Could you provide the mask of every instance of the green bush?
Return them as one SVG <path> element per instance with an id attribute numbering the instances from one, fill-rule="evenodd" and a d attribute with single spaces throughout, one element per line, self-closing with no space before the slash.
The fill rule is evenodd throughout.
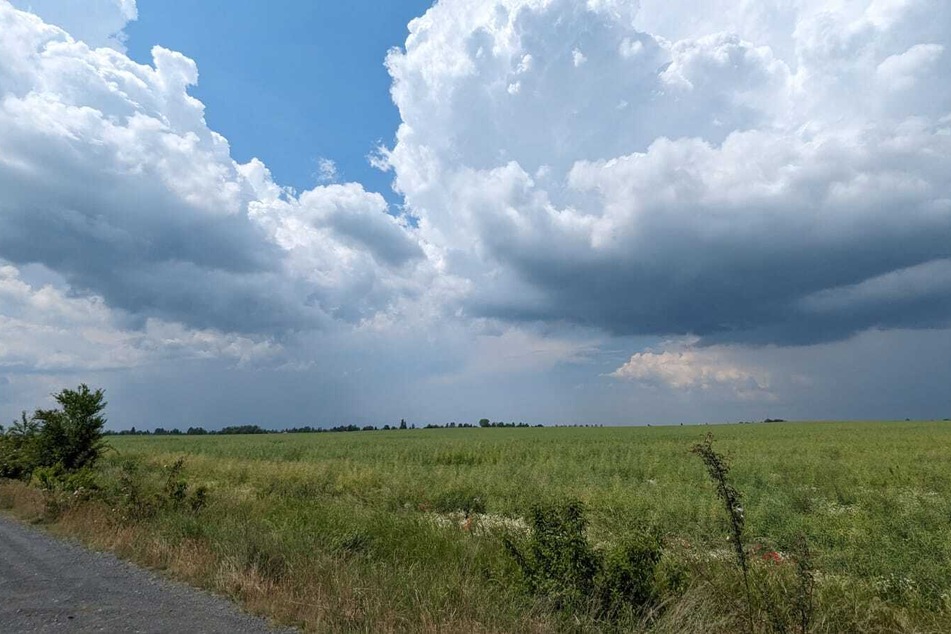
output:
<path id="1" fill-rule="evenodd" d="M 125 460 L 120 464 L 115 489 L 111 491 L 109 499 L 114 503 L 114 511 L 121 521 L 131 523 L 153 519 L 160 511 L 188 511 L 196 513 L 203 509 L 208 501 L 207 489 L 203 486 L 191 487 L 182 475 L 185 460 L 181 458 L 170 465 L 166 465 L 161 468 L 162 480 L 155 478 L 153 473 L 144 473 L 142 463 L 132 459 Z M 156 485 L 162 481 L 161 489 Z"/>
<path id="2" fill-rule="evenodd" d="M 37 463 L 36 448 L 36 436 L 39 430 L 39 423 L 31 418 L 28 418 L 26 412 L 22 412 L 20 420 L 15 422 L 10 429 L 0 435 L 0 477 L 14 479 L 29 479 L 31 474 Z"/>
<path id="3" fill-rule="evenodd" d="M 660 543 L 654 536 L 640 535 L 607 549 L 603 555 L 601 568 L 595 580 L 595 585 L 599 594 L 598 601 L 603 610 L 613 613 L 625 606 L 632 606 L 636 609 L 642 609 L 653 604 L 657 598 L 656 570 L 662 554 Z"/>
<path id="4" fill-rule="evenodd" d="M 45 509 L 45 520 L 50 521 L 55 520 L 61 513 L 78 504 L 89 500 L 100 494 L 96 474 L 92 469 L 82 469 L 75 471 L 66 471 L 61 464 L 50 467 L 37 467 L 32 473 L 32 482 L 43 491 Z"/>
<path id="5" fill-rule="evenodd" d="M 62 409 L 37 410 L 32 418 L 40 424 L 36 437 L 37 447 L 37 465 L 50 467 L 59 464 L 67 471 L 74 471 L 95 466 L 105 447 L 102 434 L 106 420 L 102 413 L 106 405 L 103 389 L 92 391 L 84 383 L 76 390 L 65 389 L 53 397 Z"/>
<path id="6" fill-rule="evenodd" d="M 533 506 L 529 517 L 530 535 L 519 543 L 511 537 L 505 539 L 506 550 L 511 554 L 521 571 L 527 589 L 533 594 L 544 597 L 557 609 L 570 613 L 592 611 L 599 617 L 609 617 L 627 606 L 639 612 L 646 610 L 656 598 L 655 570 L 662 553 L 658 540 L 644 536 L 597 551 L 590 543 L 586 534 L 587 524 L 583 505 L 578 501 Z"/>
<path id="7" fill-rule="evenodd" d="M 37 468 L 58 468 L 65 472 L 78 472 L 95 466 L 106 446 L 103 439 L 103 428 L 106 420 L 102 413 L 106 405 L 103 389 L 91 391 L 84 383 L 75 390 L 65 389 L 54 396 L 61 409 L 38 410 L 30 417 L 24 412 L 19 420 L 8 430 L 0 436 L 0 477 L 28 480 Z"/>

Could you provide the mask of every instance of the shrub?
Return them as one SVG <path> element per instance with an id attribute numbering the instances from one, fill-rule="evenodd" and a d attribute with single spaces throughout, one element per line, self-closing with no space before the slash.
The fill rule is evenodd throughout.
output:
<path id="1" fill-rule="evenodd" d="M 591 610 L 599 617 L 609 617 L 626 606 L 642 612 L 650 607 L 655 598 L 655 569 L 661 557 L 661 547 L 657 540 L 643 536 L 600 551 L 592 547 L 586 535 L 587 524 L 583 505 L 578 501 L 533 506 L 529 520 L 531 531 L 527 539 L 521 545 L 508 536 L 503 543 L 521 571 L 527 588 L 532 593 L 547 598 L 555 608 L 569 613 Z"/>
<path id="2" fill-rule="evenodd" d="M 65 389 L 53 397 L 62 409 L 37 410 L 32 419 L 40 424 L 36 436 L 36 466 L 51 467 L 59 464 L 67 471 L 75 471 L 95 465 L 104 450 L 103 429 L 106 420 L 102 413 L 106 405 L 103 389 L 92 391 L 84 383 L 76 390 Z"/>
<path id="3" fill-rule="evenodd" d="M 152 519 L 161 511 L 189 511 L 196 514 L 208 504 L 207 487 L 201 486 L 192 488 L 182 476 L 184 460 L 180 458 L 173 463 L 162 467 L 163 480 L 161 489 L 157 488 L 155 478 L 148 477 L 142 473 L 142 466 L 138 461 L 130 459 L 121 462 L 116 486 L 111 498 L 115 502 L 114 511 L 121 521 L 130 523 Z"/>
<path id="4" fill-rule="evenodd" d="M 47 410 L 39 409 L 30 417 L 24 411 L 19 419 L 4 433 L 0 433 L 0 477 L 29 480 L 38 468 L 55 469 L 44 473 L 43 477 L 48 483 L 51 476 L 60 477 L 61 473 L 80 472 L 95 466 L 106 446 L 103 437 L 103 427 L 106 421 L 102 413 L 105 407 L 104 392 L 100 389 L 92 391 L 84 383 L 75 390 L 65 389 L 53 396 L 61 408 Z"/>
<path id="5" fill-rule="evenodd" d="M 22 412 L 19 421 L 15 421 L 10 429 L 0 435 L 0 477 L 4 478 L 28 480 L 37 463 L 36 448 L 36 437 L 40 428 L 39 423 L 32 418 L 28 418 L 26 412 Z"/>
<path id="6" fill-rule="evenodd" d="M 626 606 L 644 608 L 654 603 L 657 597 L 655 573 L 662 554 L 660 543 L 655 537 L 648 535 L 639 535 L 613 547 L 605 552 L 601 569 L 595 583 L 599 593 L 599 602 L 603 609 L 614 612 Z"/>
<path id="7" fill-rule="evenodd" d="M 45 520 L 50 521 L 55 520 L 61 513 L 79 503 L 87 501 L 97 494 L 99 490 L 95 472 L 91 469 L 83 469 L 75 471 L 68 471 L 58 464 L 51 467 L 37 467 L 32 473 L 32 481 L 43 491 L 45 510 Z"/>
<path id="8" fill-rule="evenodd" d="M 130 459 L 123 462 L 120 466 L 120 470 L 117 480 L 117 490 L 115 496 L 116 506 L 114 510 L 122 522 L 136 522 L 151 518 L 156 513 L 156 507 L 148 495 L 143 490 L 142 482 L 139 475 L 140 467 L 139 463 Z"/>

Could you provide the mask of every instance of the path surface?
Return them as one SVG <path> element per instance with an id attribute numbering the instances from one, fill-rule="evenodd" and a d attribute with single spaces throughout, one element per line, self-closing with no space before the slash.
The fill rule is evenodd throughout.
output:
<path id="1" fill-rule="evenodd" d="M 72 633 L 80 632 L 207 633 L 236 634 L 275 632 L 262 620 L 243 614 L 230 602 L 184 585 L 167 580 L 108 554 L 97 553 L 58 539 L 0 515 L 0 632 L 6 634 L 43 632 Z"/>

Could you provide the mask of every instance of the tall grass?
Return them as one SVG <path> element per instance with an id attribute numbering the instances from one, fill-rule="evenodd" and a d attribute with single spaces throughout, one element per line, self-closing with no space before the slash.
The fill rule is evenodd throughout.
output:
<path id="1" fill-rule="evenodd" d="M 707 430 L 699 427 L 415 430 L 386 433 L 209 437 L 114 437 L 99 477 L 99 487 L 120 493 L 125 463 L 137 462 L 138 497 L 180 495 L 183 503 L 158 505 L 155 512 L 131 522 L 116 504 L 96 500 L 63 509 L 52 526 L 242 601 L 249 609 L 316 631 L 606 631 L 709 632 L 772 631 L 780 621 L 794 631 L 951 631 L 951 426 L 940 423 L 820 423 L 715 426 L 717 450 L 732 459 L 729 481 L 743 496 L 743 539 L 758 606 L 776 605 L 750 621 L 728 517 L 702 462 L 689 453 Z M 504 540 L 528 532 L 533 507 L 575 499 L 585 506 L 585 536 L 597 553 L 605 553 L 634 535 L 657 535 L 664 550 L 656 564 L 656 610 L 603 613 L 576 611 L 569 617 L 519 583 L 522 571 L 506 549 Z M 17 484 L 0 485 L 0 504 L 39 517 L 41 507 Z M 198 510 L 186 501 L 197 490 L 205 491 Z M 182 458 L 174 479 L 168 471 Z"/>

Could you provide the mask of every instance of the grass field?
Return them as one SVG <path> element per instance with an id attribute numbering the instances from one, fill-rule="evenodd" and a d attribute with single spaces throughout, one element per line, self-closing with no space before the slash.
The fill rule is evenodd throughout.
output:
<path id="1" fill-rule="evenodd" d="M 792 562 L 805 536 L 816 581 L 808 631 L 951 631 L 951 423 L 801 423 L 633 428 L 458 429 L 295 435 L 162 437 L 116 437 L 98 478 L 100 487 L 117 491 L 111 498 L 66 505 L 52 517 L 39 493 L 11 483 L 0 486 L 0 502 L 23 515 L 48 516 L 54 528 L 235 598 L 256 612 L 317 631 L 580 631 L 652 629 L 656 631 L 742 631 L 749 628 L 740 579 L 731 559 L 727 515 L 701 462 L 689 449 L 713 431 L 716 449 L 731 458 L 733 483 L 743 496 L 747 548 L 774 558 L 751 554 L 762 603 L 781 603 L 790 592 Z M 506 535 L 526 533 L 524 519 L 533 505 L 569 499 L 584 502 L 592 544 L 609 544 L 644 532 L 659 536 L 665 552 L 658 568 L 658 609 L 650 614 L 620 614 L 609 620 L 576 613 L 566 616 L 542 597 L 525 592 L 518 569 L 503 544 Z M 116 502 L 158 490 L 171 464 L 182 457 L 189 490 L 207 486 L 207 504 L 197 512 L 183 505 L 134 518 Z M 758 631 L 781 630 L 769 610 L 758 610 L 753 626 Z"/>

